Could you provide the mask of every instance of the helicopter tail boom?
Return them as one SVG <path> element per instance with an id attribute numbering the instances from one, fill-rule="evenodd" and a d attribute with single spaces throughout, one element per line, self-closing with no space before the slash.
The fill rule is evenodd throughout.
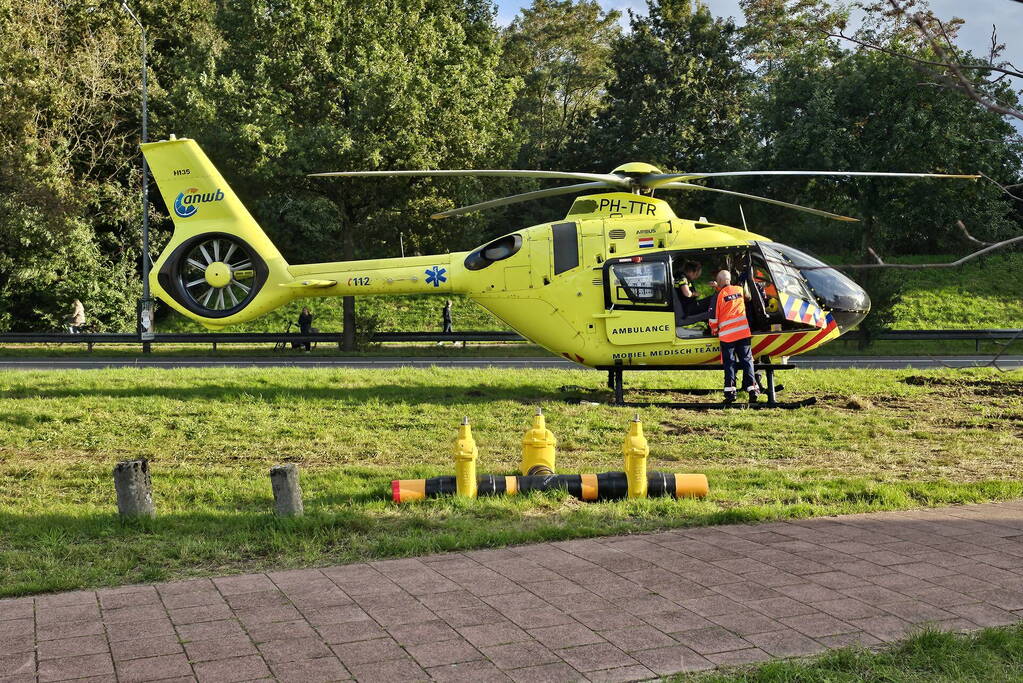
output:
<path id="1" fill-rule="evenodd" d="M 461 262 L 466 254 L 446 254 L 440 255 L 381 259 L 291 266 L 289 270 L 294 277 L 293 281 L 282 285 L 302 292 L 299 296 L 325 296 L 452 293 L 459 290 L 452 286 L 452 264 Z"/>

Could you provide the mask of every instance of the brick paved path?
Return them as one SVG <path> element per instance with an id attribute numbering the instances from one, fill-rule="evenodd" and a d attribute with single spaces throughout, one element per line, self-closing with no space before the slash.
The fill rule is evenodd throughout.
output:
<path id="1" fill-rule="evenodd" d="M 556 543 L 345 566 L 70 593 L 0 601 L 0 682 L 87 679 L 91 681 L 240 681 L 272 677 L 285 681 L 372 680 L 631 680 L 784 656 L 805 655 L 852 643 L 872 645 L 897 639 L 925 621 L 952 630 L 1007 624 L 1023 619 L 1023 500 L 1008 503 L 743 526 L 728 526 Z"/>

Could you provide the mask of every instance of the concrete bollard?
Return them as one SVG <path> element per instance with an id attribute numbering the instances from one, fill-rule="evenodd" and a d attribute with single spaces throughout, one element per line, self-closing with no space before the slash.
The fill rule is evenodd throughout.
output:
<path id="1" fill-rule="evenodd" d="M 270 471 L 271 482 L 275 503 L 275 514 L 282 517 L 301 516 L 304 511 L 298 468 L 294 463 L 272 467 Z"/>
<path id="2" fill-rule="evenodd" d="M 124 517 L 145 516 L 151 517 L 155 516 L 151 482 L 147 459 L 124 461 L 117 463 L 113 471 L 119 514 Z"/>

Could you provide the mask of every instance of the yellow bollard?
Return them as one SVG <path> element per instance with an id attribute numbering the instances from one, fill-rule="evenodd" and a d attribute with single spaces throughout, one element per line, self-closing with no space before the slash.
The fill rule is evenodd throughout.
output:
<path id="1" fill-rule="evenodd" d="M 456 491 L 458 496 L 476 498 L 477 492 L 476 459 L 478 455 L 478 449 L 472 435 L 468 417 L 465 417 L 459 429 L 459 433 L 454 445 L 454 454 L 456 474 Z"/>
<path id="2" fill-rule="evenodd" d="M 555 474 L 556 440 L 551 431 L 546 428 L 545 421 L 541 408 L 537 407 L 536 413 L 532 427 L 525 433 L 522 443 L 523 447 L 521 469 L 522 475 Z"/>
<path id="3" fill-rule="evenodd" d="M 648 492 L 647 459 L 649 452 L 649 446 L 643 432 L 642 424 L 637 413 L 634 419 L 630 424 L 629 432 L 623 444 L 623 453 L 625 457 L 625 468 L 628 484 L 628 498 L 646 498 Z"/>

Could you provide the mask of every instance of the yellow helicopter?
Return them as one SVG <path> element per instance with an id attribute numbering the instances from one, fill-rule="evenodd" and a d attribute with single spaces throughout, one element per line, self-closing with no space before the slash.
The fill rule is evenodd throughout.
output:
<path id="1" fill-rule="evenodd" d="M 749 231 L 707 221 L 678 218 L 667 203 L 652 196 L 655 190 L 709 191 L 774 204 L 840 221 L 857 220 L 820 210 L 689 182 L 726 176 L 799 175 L 978 178 L 972 175 L 807 171 L 754 171 L 711 173 L 663 173 L 649 164 L 629 163 L 606 174 L 523 170 L 375 171 L 313 174 L 320 176 L 406 176 L 459 175 L 567 179 L 581 182 L 497 199 L 436 214 L 435 219 L 556 195 L 604 190 L 576 197 L 565 219 L 520 229 L 470 251 L 438 255 L 296 265 L 288 264 L 194 140 L 172 138 L 141 146 L 174 222 L 174 233 L 151 272 L 151 287 L 168 306 L 214 330 L 246 321 L 299 298 L 358 295 L 463 293 L 525 337 L 556 354 L 586 366 L 696 365 L 720 363 L 718 340 L 692 324 L 673 285 L 685 262 L 705 264 L 707 272 L 728 269 L 749 288 L 753 354 L 761 360 L 802 354 L 836 338 L 857 324 L 870 311 L 869 295 L 848 277 L 805 253 Z"/>

